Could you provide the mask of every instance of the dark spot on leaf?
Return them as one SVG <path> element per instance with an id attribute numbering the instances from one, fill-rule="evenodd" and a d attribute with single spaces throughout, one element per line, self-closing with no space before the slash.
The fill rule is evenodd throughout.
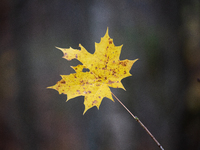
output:
<path id="1" fill-rule="evenodd" d="M 109 44 L 112 44 L 112 41 L 110 39 Z"/>
<path id="2" fill-rule="evenodd" d="M 115 82 L 110 80 L 109 79 L 108 84 L 111 84 Z"/>
<path id="3" fill-rule="evenodd" d="M 66 83 L 63 79 L 60 83 L 65 84 Z"/>
<path id="4" fill-rule="evenodd" d="M 113 76 L 116 72 L 117 71 L 113 70 L 112 74 Z"/>
<path id="5" fill-rule="evenodd" d="M 98 104 L 96 103 L 99 101 L 95 100 L 92 102 L 92 105 Z"/>
<path id="6" fill-rule="evenodd" d="M 107 77 L 105 77 L 105 80 L 107 80 Z"/>
<path id="7" fill-rule="evenodd" d="M 76 53 L 75 56 L 76 60 L 78 57 Z"/>
<path id="8" fill-rule="evenodd" d="M 67 57 L 68 57 L 67 53 L 64 53 L 64 56 Z"/>
<path id="9" fill-rule="evenodd" d="M 88 91 L 88 93 L 91 93 L 91 91 Z"/>
<path id="10" fill-rule="evenodd" d="M 97 96 L 100 98 L 101 98 L 101 96 Z"/>
<path id="11" fill-rule="evenodd" d="M 126 74 L 126 71 L 124 71 L 124 74 Z"/>
<path id="12" fill-rule="evenodd" d="M 80 94 L 80 90 L 77 90 L 77 93 Z"/>
<path id="13" fill-rule="evenodd" d="M 120 65 L 125 66 L 127 65 L 127 62 L 121 62 L 123 61 L 119 62 Z"/>

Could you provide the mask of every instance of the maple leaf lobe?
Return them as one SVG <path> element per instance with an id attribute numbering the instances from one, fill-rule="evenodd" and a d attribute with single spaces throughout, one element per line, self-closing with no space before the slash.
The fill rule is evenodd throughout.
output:
<path id="1" fill-rule="evenodd" d="M 63 58 L 69 60 L 76 59 L 80 61 L 83 65 L 71 66 L 76 72 L 69 75 L 61 75 L 62 79 L 53 86 L 47 88 L 56 89 L 60 94 L 67 94 L 67 101 L 78 96 L 85 96 L 84 101 L 85 109 L 83 114 L 89 109 L 95 106 L 99 109 L 101 103 L 103 98 L 106 97 L 114 101 L 109 87 L 125 89 L 121 82 L 122 79 L 126 77 L 131 76 L 130 70 L 135 61 L 139 59 L 131 60 L 126 59 L 122 60 L 119 59 L 121 51 L 122 46 L 115 46 L 112 39 L 108 36 L 108 28 L 105 35 L 101 39 L 100 43 L 95 43 L 95 50 L 94 54 L 89 53 L 81 44 L 79 44 L 80 50 L 74 49 L 70 47 L 69 49 L 56 47 L 63 52 Z M 87 72 L 83 72 L 84 67 L 89 70 Z"/>

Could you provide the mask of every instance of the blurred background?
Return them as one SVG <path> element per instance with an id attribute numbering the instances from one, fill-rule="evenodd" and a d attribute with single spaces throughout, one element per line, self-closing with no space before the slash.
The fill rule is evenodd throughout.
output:
<path id="1" fill-rule="evenodd" d="M 83 97 L 78 97 L 66 102 L 66 95 L 59 95 L 57 91 L 45 88 L 54 84 L 61 79 L 60 75 L 67 75 L 74 72 L 70 66 L 80 64 L 77 60 L 68 61 L 62 58 L 63 54 L 55 46 L 66 48 L 72 47 L 77 49 L 80 42 L 90 53 L 94 53 L 94 42 L 99 43 L 109 26 L 109 34 L 116 46 L 123 44 L 120 60 L 140 58 L 133 66 L 131 70 L 132 76 L 121 80 L 127 90 L 117 89 L 110 89 L 147 127 L 166 150 L 200 150 L 200 0 L 100 0 L 48 0 L 0 0 L 0 149 L 5 150 L 154 150 L 159 149 L 155 143 L 143 129 L 128 113 L 119 103 L 104 98 L 99 110 L 95 107 L 87 111 L 85 115 L 82 115 L 84 108 Z"/>

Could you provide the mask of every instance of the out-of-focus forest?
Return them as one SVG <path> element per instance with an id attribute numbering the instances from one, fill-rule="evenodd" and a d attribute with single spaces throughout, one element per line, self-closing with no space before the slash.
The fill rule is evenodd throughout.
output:
<path id="1" fill-rule="evenodd" d="M 154 150 L 159 149 L 156 144 L 144 130 L 126 111 L 119 103 L 104 98 L 99 110 L 95 107 L 87 111 L 85 115 L 82 115 L 84 108 L 83 97 L 78 97 L 66 102 L 66 95 L 59 95 L 57 91 L 45 88 L 51 86 L 61 79 L 60 75 L 67 75 L 74 72 L 70 67 L 80 63 L 76 60 L 68 61 L 62 58 L 63 54 L 55 46 L 66 48 L 72 47 L 78 49 L 79 42 L 91 53 L 95 52 L 94 42 L 99 42 L 109 26 L 109 34 L 116 46 L 123 44 L 120 60 L 140 58 L 133 66 L 131 70 L 132 76 L 121 80 L 127 90 L 117 89 L 110 89 L 147 127 L 166 150 L 200 150 L 200 0 L 194 0 L 85 0 L 50 0 L 17 0 L 13 1 L 1 0 L 0 5 L 0 150 L 7 150 Z"/>

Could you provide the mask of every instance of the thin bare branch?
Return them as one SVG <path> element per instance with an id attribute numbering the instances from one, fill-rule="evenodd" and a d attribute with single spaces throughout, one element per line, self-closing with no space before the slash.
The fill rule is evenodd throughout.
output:
<path id="1" fill-rule="evenodd" d="M 147 128 L 140 120 L 137 116 L 133 115 L 130 111 L 117 97 L 111 92 L 112 94 L 117 100 L 128 112 L 137 122 L 141 125 L 150 136 L 156 143 L 161 150 L 165 150 L 164 149 L 161 145 L 151 133 Z"/>

